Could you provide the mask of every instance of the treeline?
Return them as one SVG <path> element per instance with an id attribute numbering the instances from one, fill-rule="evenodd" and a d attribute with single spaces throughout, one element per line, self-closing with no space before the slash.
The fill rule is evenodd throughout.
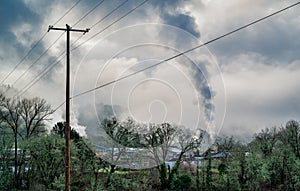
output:
<path id="1" fill-rule="evenodd" d="M 164 153 L 168 152 L 168 148 L 173 142 L 177 142 L 181 151 L 175 160 L 175 165 L 172 167 L 168 166 L 163 162 L 167 158 L 162 158 L 158 161 L 157 167 L 151 170 L 149 177 L 151 181 L 134 188 L 127 188 L 127 190 L 139 190 L 143 185 L 148 189 L 157 190 L 245 190 L 272 190 L 293 191 L 300 190 L 300 127 L 299 122 L 292 120 L 288 122 L 285 126 L 279 127 L 267 128 L 256 134 L 254 134 L 253 139 L 250 143 L 242 143 L 238 140 L 232 137 L 224 137 L 218 140 L 204 153 L 199 156 L 197 151 L 201 146 L 202 134 L 196 137 L 192 134 L 181 131 L 182 129 L 165 123 L 150 126 L 151 132 L 141 135 L 127 126 L 131 126 L 138 129 L 140 125 L 129 120 L 122 122 L 113 119 L 107 120 L 102 124 L 110 136 L 117 142 L 121 142 L 120 137 L 125 145 L 127 140 L 132 140 L 137 145 L 143 143 L 145 148 L 150 149 L 154 156 L 159 156 L 158 153 Z M 187 151 L 194 151 L 194 157 L 183 157 Z M 113 176 L 118 180 L 129 181 L 120 176 Z M 120 190 L 126 190 L 122 184 L 117 186 Z M 200 164 L 196 165 L 192 163 L 196 158 Z M 133 178 L 128 180 L 136 181 Z M 218 156 L 214 159 L 213 155 Z M 110 180 L 114 182 L 117 180 Z"/>
<path id="2" fill-rule="evenodd" d="M 254 140 L 247 144 L 242 144 L 232 138 L 226 138 L 218 145 L 220 151 L 228 154 L 228 157 L 223 160 L 218 167 L 218 173 L 216 173 L 212 184 L 208 186 L 213 190 L 272 190 L 293 191 L 300 190 L 300 157 L 299 153 L 300 145 L 300 129 L 299 122 L 292 120 L 282 127 L 267 128 L 254 135 Z M 208 184 L 201 184 L 205 187 Z"/>
<path id="3" fill-rule="evenodd" d="M 28 98 L 16 99 L 7 97 L 3 94 L 0 94 L 0 190 L 64 190 L 65 172 L 65 124 L 61 122 L 57 123 L 49 132 L 45 124 L 50 119 L 50 115 L 54 112 L 44 99 L 37 98 L 27 99 Z M 105 163 L 100 159 L 96 157 L 94 153 L 86 144 L 82 137 L 73 129 L 71 131 L 71 156 L 72 190 L 84 190 L 92 184 L 97 184 L 98 169 L 102 168 Z"/>
<path id="4" fill-rule="evenodd" d="M 71 190 L 295 190 L 300 190 L 300 129 L 299 122 L 291 120 L 283 127 L 267 128 L 254 135 L 250 143 L 242 143 L 232 137 L 224 137 L 217 141 L 203 154 L 199 153 L 203 134 L 195 136 L 192 132 L 184 131 L 180 128 L 167 123 L 157 124 L 140 124 L 130 119 L 121 122 L 115 118 L 105 120 L 99 125 L 115 143 L 114 147 L 120 151 L 128 147 L 146 148 L 156 157 L 156 166 L 150 169 L 136 170 L 122 169 L 116 165 L 118 157 L 112 153 L 110 162 L 104 161 L 91 150 L 86 141 L 72 128 L 71 133 Z M 48 132 L 45 125 L 53 111 L 50 105 L 44 100 L 39 98 L 14 100 L 0 93 L 0 190 L 64 190 L 65 172 L 65 122 L 59 122 Z M 175 164 L 172 168 L 164 163 L 170 146 L 176 141 L 181 151 L 175 160 Z M 149 129 L 148 133 L 141 134 L 137 129 Z M 194 157 L 186 157 L 185 152 L 194 152 Z M 197 158 L 198 162 L 195 166 L 190 158 Z M 212 157 L 214 153 L 219 153 L 221 157 L 217 158 Z"/>

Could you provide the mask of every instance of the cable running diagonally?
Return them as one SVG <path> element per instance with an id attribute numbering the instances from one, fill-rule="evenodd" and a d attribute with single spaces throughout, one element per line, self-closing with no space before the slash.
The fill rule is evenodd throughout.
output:
<path id="1" fill-rule="evenodd" d="M 57 39 L 41 54 L 26 70 L 12 83 L 12 86 L 14 86 L 27 72 L 41 59 L 50 49 L 52 47 L 56 44 L 56 41 L 57 43 L 59 39 L 63 36 L 64 32 L 62 33 L 61 33 Z"/>
<path id="2" fill-rule="evenodd" d="M 64 54 L 65 52 L 61 53 L 63 54 L 60 54 L 55 62 L 45 68 L 43 73 L 40 74 L 35 77 L 34 80 L 31 81 L 22 88 L 22 90 L 21 90 L 14 95 L 14 97 L 18 96 L 22 96 L 23 95 L 38 81 L 51 70 L 60 63 L 60 60 L 61 62 L 64 57 L 65 59 L 65 54 Z"/>
<path id="3" fill-rule="evenodd" d="M 54 46 L 59 39 L 63 36 L 64 32 L 44 51 L 42 55 L 35 60 L 23 73 L 16 79 L 12 85 L 13 86 L 30 70 L 33 66 L 34 65 L 48 52 L 50 48 Z M 97 4 L 89 11 L 77 21 L 74 25 L 74 27 L 82 20 L 92 12 L 100 5 L 102 4 L 104 0 L 101 1 Z"/>
<path id="4" fill-rule="evenodd" d="M 91 26 L 90 29 L 91 29 L 93 28 L 104 20 L 117 10 L 123 6 L 124 4 L 128 2 L 128 0 L 126 0 L 123 2 L 107 14 L 98 21 Z M 78 37 L 72 44 L 72 46 L 74 45 L 75 47 L 76 43 L 77 42 L 84 36 L 82 35 Z"/>
<path id="5" fill-rule="evenodd" d="M 32 47 L 26 54 L 14 67 L 4 78 L 1 82 L 0 84 L 3 84 L 7 79 L 23 62 L 37 46 L 45 37 L 47 34 L 47 32 L 45 32 L 42 36 Z M 57 24 L 60 21 L 77 5 L 81 0 L 78 0 L 71 8 L 66 11 L 64 15 L 61 16 L 53 25 Z"/>
<path id="6" fill-rule="evenodd" d="M 23 95 L 28 89 L 29 89 L 38 81 L 53 68 L 57 65 L 62 58 L 60 58 L 65 52 L 64 50 L 58 57 L 57 61 L 54 62 L 46 67 L 43 73 L 39 74 L 36 76 L 20 90 L 14 96 L 14 97 Z M 91 13 L 99 6 L 105 1 L 103 0 L 102 0 L 91 9 L 75 23 L 73 26 L 75 26 L 86 17 Z M 32 66 L 49 50 L 46 50 L 40 57 L 40 58 L 33 63 L 13 84 L 14 85 L 21 77 L 27 73 Z M 63 33 L 62 33 L 48 49 L 49 49 L 62 37 Z M 82 37 L 81 35 L 80 37 Z"/>
<path id="7" fill-rule="evenodd" d="M 65 11 L 65 14 L 60 17 L 53 25 L 53 26 L 57 24 L 59 22 L 70 12 L 72 12 L 70 11 L 74 9 L 72 8 L 74 8 L 78 5 L 81 0 L 79 0 L 74 4 L 73 5 L 66 13 Z"/>
<path id="8" fill-rule="evenodd" d="M 287 10 L 300 4 L 300 1 L 296 3 L 291 5 L 272 13 L 266 16 L 253 21 L 245 25 L 235 29 L 229 32 L 215 38 L 199 45 L 187 50 L 175 55 L 165 59 L 157 63 L 132 73 L 119 78 L 106 83 L 91 89 L 85 91 L 75 95 L 70 98 L 71 99 L 81 96 L 99 89 L 107 86 L 125 79 L 140 73 L 151 68 L 153 68 L 166 62 L 181 56 L 187 53 L 191 52 L 204 46 L 219 40 L 232 34 L 242 30 L 248 27 L 256 24 L 271 17 Z M 60 106 L 55 109 L 57 110 L 66 102 L 63 102 Z"/>
<path id="9" fill-rule="evenodd" d="M 108 17 L 117 10 L 121 7 L 126 3 L 129 1 L 127 0 L 126 0 L 120 4 L 115 8 L 111 11 L 98 21 L 91 26 L 90 29 L 94 28 L 94 27 L 100 23 L 105 19 Z"/>
<path id="10" fill-rule="evenodd" d="M 101 1 L 97 4 L 90 10 L 82 17 L 75 23 L 74 22 L 74 26 L 75 26 L 85 18 L 91 13 L 105 1 L 103 0 Z"/>
<path id="11" fill-rule="evenodd" d="M 41 80 L 43 76 L 47 74 L 52 68 L 54 68 L 53 64 L 57 65 L 59 63 L 57 62 L 53 62 L 53 63 L 49 65 L 43 73 L 38 75 L 16 94 L 15 96 L 20 95 L 22 95 L 27 91 L 35 84 L 40 80 Z M 106 18 L 112 14 L 114 12 L 123 6 L 129 0 L 126 0 L 123 2 L 114 9 L 107 14 L 102 18 L 94 24 L 93 24 L 91 28 L 100 23 Z M 119 17 L 118 21 L 122 19 L 124 18 L 139 7 L 147 1 L 144 1 L 144 2 L 136 7 L 130 10 L 130 11 L 126 13 L 126 16 L 123 15 L 121 18 L 121 19 Z M 72 44 L 75 44 L 83 35 L 79 36 Z M 61 55 L 59 57 L 66 52 L 64 50 Z M 105 27 L 105 30 L 109 28 L 110 27 Z M 116 22 L 117 21 L 114 21 L 114 25 Z M 109 25 L 112 26 L 112 24 Z M 72 49 L 73 51 L 74 49 L 74 48 Z M 26 90 L 23 89 L 27 88 L 26 89 Z M 49 70 L 47 69 L 50 68 Z M 22 93 L 20 92 L 23 91 Z M 76 48 L 78 47 L 74 47 Z M 61 60 L 60 58 L 59 60 Z M 102 31 L 103 33 L 103 30 Z M 22 94 L 19 94 L 20 93 Z"/>
<path id="12" fill-rule="evenodd" d="M 138 8 L 142 6 L 144 4 L 150 0 L 145 0 L 138 5 L 129 11 L 113 22 L 95 34 L 83 42 L 78 45 L 79 46 L 74 47 L 71 51 L 72 51 L 80 47 L 84 44 L 97 36 L 106 30 L 110 27 L 118 22 L 130 14 Z"/>

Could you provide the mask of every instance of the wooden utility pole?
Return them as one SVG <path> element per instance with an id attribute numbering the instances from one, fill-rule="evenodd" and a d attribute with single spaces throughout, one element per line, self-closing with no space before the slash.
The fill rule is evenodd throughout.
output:
<path id="1" fill-rule="evenodd" d="M 48 33 L 51 30 L 58 30 L 65 31 L 67 32 L 66 53 L 66 125 L 65 129 L 66 149 L 66 159 L 65 178 L 65 189 L 66 191 L 70 191 L 70 31 L 75 32 L 82 32 L 83 34 L 88 33 L 89 29 L 82 30 L 78 29 L 73 29 L 67 24 L 66 23 L 66 28 L 54 28 L 54 27 L 50 25 L 48 29 Z"/>

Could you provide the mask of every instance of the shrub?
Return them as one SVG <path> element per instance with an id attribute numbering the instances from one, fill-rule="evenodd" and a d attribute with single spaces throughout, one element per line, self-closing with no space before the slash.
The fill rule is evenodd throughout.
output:
<path id="1" fill-rule="evenodd" d="M 182 190 L 189 189 L 189 188 L 191 185 L 191 181 L 192 181 L 189 175 L 185 174 L 183 175 L 182 175 L 178 177 L 177 178 L 174 183 L 175 189 L 178 190 Z"/>

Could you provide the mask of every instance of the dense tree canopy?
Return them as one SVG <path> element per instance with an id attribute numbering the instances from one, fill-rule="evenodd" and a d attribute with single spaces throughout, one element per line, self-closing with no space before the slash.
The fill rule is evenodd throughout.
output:
<path id="1" fill-rule="evenodd" d="M 288 190 L 293 191 L 300 190 L 300 126 L 298 121 L 290 120 L 285 126 L 268 128 L 262 130 L 254 135 L 252 141 L 248 143 L 242 143 L 232 136 L 222 137 L 204 153 L 199 153 L 205 131 L 197 136 L 189 130 L 170 123 L 150 124 L 143 124 L 130 119 L 120 121 L 116 118 L 110 118 L 102 121 L 100 126 L 114 143 L 110 145 L 111 159 L 108 160 L 96 150 L 92 150 L 87 140 L 78 133 L 75 129 L 71 128 L 71 184 L 72 190 L 219 190 Z M 41 98 L 15 100 L 0 93 L 0 190 L 64 190 L 65 142 L 65 122 L 57 122 L 50 131 L 46 131 L 45 123 L 52 112 L 51 107 Z M 156 168 L 133 170 L 119 168 L 118 164 L 122 151 L 126 152 L 126 148 L 134 148 L 148 151 L 156 162 Z M 173 156 L 174 163 L 172 167 L 166 165 L 170 149 L 175 145 L 180 150 L 179 154 Z M 213 154 L 217 154 L 221 158 L 215 158 Z"/>

